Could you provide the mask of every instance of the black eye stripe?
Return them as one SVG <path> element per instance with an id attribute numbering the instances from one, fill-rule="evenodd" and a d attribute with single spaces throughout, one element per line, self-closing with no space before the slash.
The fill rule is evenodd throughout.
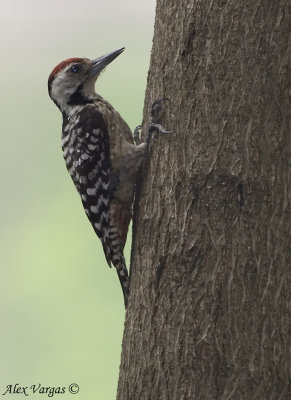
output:
<path id="1" fill-rule="evenodd" d="M 79 73 L 81 68 L 80 67 L 78 64 L 75 64 L 71 66 L 70 71 L 75 74 Z"/>

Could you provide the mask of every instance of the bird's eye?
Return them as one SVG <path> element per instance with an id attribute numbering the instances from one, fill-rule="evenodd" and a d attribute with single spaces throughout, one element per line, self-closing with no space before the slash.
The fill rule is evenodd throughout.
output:
<path id="1" fill-rule="evenodd" d="M 80 66 L 78 65 L 72 65 L 72 67 L 70 69 L 71 72 L 75 74 L 78 74 L 80 71 Z"/>

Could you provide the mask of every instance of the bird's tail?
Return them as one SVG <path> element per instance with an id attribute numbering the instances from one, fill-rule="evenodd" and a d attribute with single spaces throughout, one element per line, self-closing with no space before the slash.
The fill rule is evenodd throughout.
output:
<path id="1" fill-rule="evenodd" d="M 112 248 L 109 241 L 108 243 L 102 242 L 106 259 L 110 268 L 112 263 L 116 269 L 119 278 L 123 293 L 124 299 L 125 307 L 127 307 L 127 302 L 129 294 L 129 278 L 125 260 L 124 258 L 123 251 L 121 247 L 121 243 L 117 246 Z"/>
<path id="2" fill-rule="evenodd" d="M 126 239 L 128 228 L 130 222 L 131 216 L 131 210 L 127 207 L 123 205 L 117 200 L 112 200 L 110 207 L 110 216 L 109 237 L 111 254 L 110 255 L 110 260 L 114 266 L 116 268 L 123 292 L 125 306 L 126 308 L 129 294 L 129 279 L 123 252 L 124 247 Z"/>
<path id="3" fill-rule="evenodd" d="M 123 254 L 120 255 L 122 256 L 118 258 L 118 260 L 114 258 L 112 261 L 114 266 L 115 266 L 119 279 L 122 288 L 124 299 L 125 308 L 127 307 L 129 292 L 129 279 L 128 272 L 126 267 L 125 260 Z"/>

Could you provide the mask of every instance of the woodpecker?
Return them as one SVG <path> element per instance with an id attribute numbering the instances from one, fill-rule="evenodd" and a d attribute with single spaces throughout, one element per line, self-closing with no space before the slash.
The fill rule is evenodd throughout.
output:
<path id="1" fill-rule="evenodd" d="M 67 169 L 80 196 L 86 214 L 95 232 L 102 242 L 104 253 L 109 267 L 112 263 L 117 271 L 123 292 L 126 308 L 129 291 L 129 279 L 123 252 L 129 224 L 132 217 L 132 208 L 137 171 L 145 155 L 153 132 L 170 133 L 157 123 L 158 119 L 157 115 L 152 114 L 153 119 L 145 142 L 140 143 L 137 138 L 140 125 L 135 129 L 136 144 L 134 144 L 133 136 L 129 127 L 116 110 L 95 91 L 95 83 L 102 70 L 124 51 L 124 47 L 93 60 L 85 58 L 70 58 L 58 64 L 49 75 L 48 84 L 49 95 L 60 110 L 63 118 L 62 131 L 62 149 Z M 153 110 L 161 109 L 155 105 L 162 103 L 162 99 L 155 103 Z"/>

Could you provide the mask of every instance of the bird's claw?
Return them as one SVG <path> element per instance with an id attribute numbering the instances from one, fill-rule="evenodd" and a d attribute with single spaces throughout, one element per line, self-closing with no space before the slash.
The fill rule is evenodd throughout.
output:
<path id="1" fill-rule="evenodd" d="M 171 134 L 172 132 L 165 129 L 162 125 L 154 123 L 151 123 L 149 126 L 149 131 L 155 132 L 155 131 L 162 134 Z"/>
<path id="2" fill-rule="evenodd" d="M 140 135 L 140 131 L 142 127 L 142 125 L 138 125 L 134 130 L 133 137 L 136 145 L 139 145 L 141 142 Z"/>
<path id="3" fill-rule="evenodd" d="M 160 99 L 155 101 L 152 105 L 151 110 L 151 114 L 152 120 L 148 127 L 148 130 L 145 142 L 146 142 L 148 146 L 151 140 L 156 140 L 155 138 L 157 133 L 164 134 L 171 134 L 172 132 L 166 129 L 160 124 L 158 123 L 160 120 L 162 116 L 163 112 L 163 103 L 166 101 L 171 101 L 167 98 L 162 98 Z M 136 144 L 137 146 L 141 143 L 139 132 L 141 130 L 142 126 L 143 125 L 138 125 L 135 129 L 133 133 L 133 137 Z"/>

